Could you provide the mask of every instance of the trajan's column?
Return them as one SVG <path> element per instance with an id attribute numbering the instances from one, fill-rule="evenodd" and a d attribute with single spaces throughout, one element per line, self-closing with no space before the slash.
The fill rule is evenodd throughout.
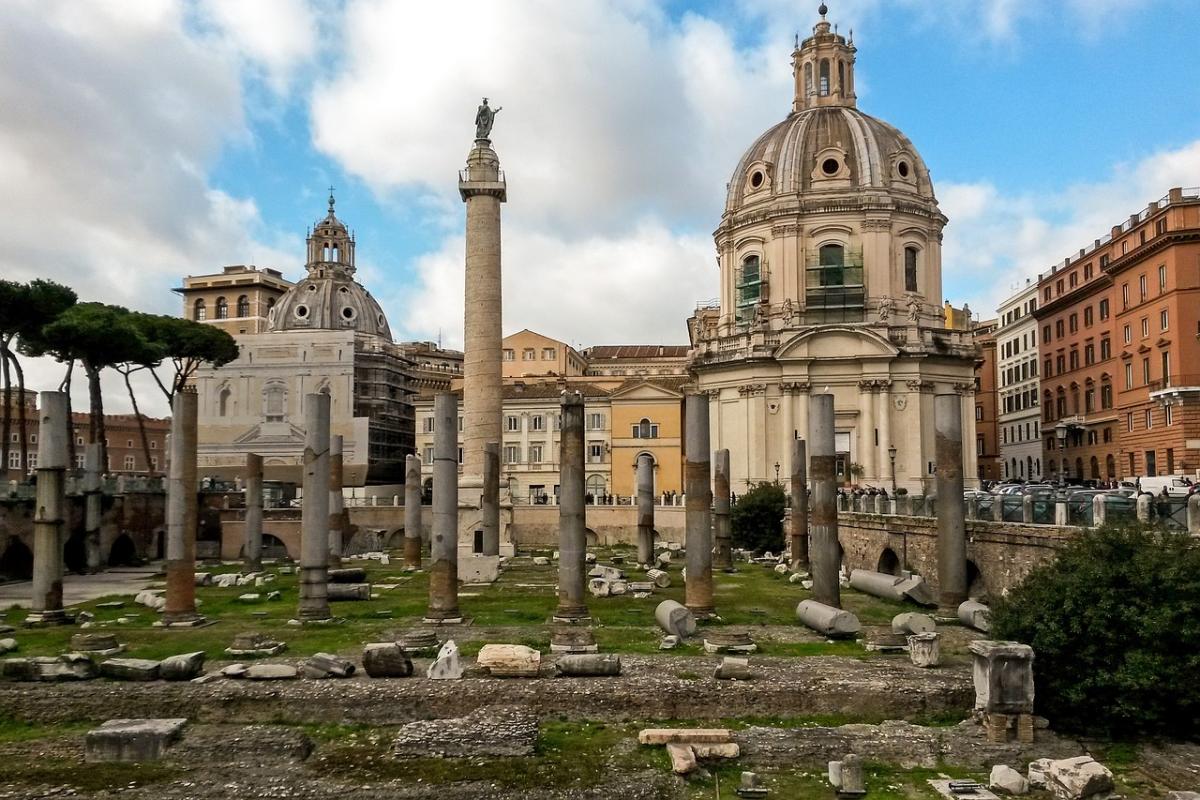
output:
<path id="1" fill-rule="evenodd" d="M 502 441 L 502 410 L 501 367 L 502 345 L 501 248 L 501 203 L 506 202 L 506 184 L 489 137 L 498 108 L 492 109 L 485 97 L 477 112 L 475 142 L 459 181 L 460 194 L 466 205 L 466 251 L 465 266 L 463 456 L 464 463 L 460 487 L 460 504 L 481 509 L 486 443 Z"/>

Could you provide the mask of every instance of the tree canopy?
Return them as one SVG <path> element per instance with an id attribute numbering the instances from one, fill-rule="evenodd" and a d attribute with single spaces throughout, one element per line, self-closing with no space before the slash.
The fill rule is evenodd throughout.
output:
<path id="1" fill-rule="evenodd" d="M 767 550 L 782 552 L 784 540 L 782 519 L 786 508 L 786 497 L 782 487 L 776 483 L 760 483 L 738 498 L 731 508 L 731 534 L 734 545 L 760 553 Z"/>

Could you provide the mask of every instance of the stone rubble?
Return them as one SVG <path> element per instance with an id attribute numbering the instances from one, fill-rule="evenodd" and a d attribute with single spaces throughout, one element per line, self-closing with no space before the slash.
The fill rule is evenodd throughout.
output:
<path id="1" fill-rule="evenodd" d="M 1047 789 L 1059 800 L 1106 800 L 1114 788 L 1113 775 L 1107 768 L 1089 756 L 1078 757 L 1051 761 L 1047 766 L 1045 774 Z"/>
<path id="2" fill-rule="evenodd" d="M 536 715 L 523 710 L 501 709 L 485 709 L 460 718 L 425 720 L 409 723 L 400 727 L 392 746 L 393 754 L 399 758 L 436 756 L 446 758 L 506 757 L 521 757 L 533 755 L 538 737 L 538 720 Z"/>
<path id="3" fill-rule="evenodd" d="M 482 647 L 476 659 L 477 666 L 486 670 L 493 677 L 538 677 L 541 664 L 541 652 L 527 646 L 504 644 L 489 644 Z"/>
<path id="4" fill-rule="evenodd" d="M 1014 795 L 1023 795 L 1029 792 L 1029 781 L 1016 770 L 1006 765 L 998 764 L 992 767 L 989 777 L 989 788 L 1001 794 Z"/>
<path id="5" fill-rule="evenodd" d="M 458 648 L 453 640 L 448 640 L 440 649 L 434 662 L 428 667 L 426 675 L 428 679 L 439 680 L 448 680 L 461 679 L 463 675 L 463 668 Z"/>
<path id="6" fill-rule="evenodd" d="M 85 741 L 85 759 L 89 762 L 146 762 L 160 760 L 169 746 L 179 738 L 187 720 L 180 718 L 168 719 L 124 719 L 110 720 L 87 733 Z"/>
<path id="7" fill-rule="evenodd" d="M 399 643 L 386 642 L 366 644 L 362 656 L 363 669 L 371 678 L 389 678 L 410 677 L 413 673 L 413 662 L 405 650 Z"/>
<path id="8" fill-rule="evenodd" d="M 205 661 L 205 654 L 202 650 L 168 657 L 159 663 L 159 677 L 168 681 L 182 681 L 195 679 L 201 674 Z"/>

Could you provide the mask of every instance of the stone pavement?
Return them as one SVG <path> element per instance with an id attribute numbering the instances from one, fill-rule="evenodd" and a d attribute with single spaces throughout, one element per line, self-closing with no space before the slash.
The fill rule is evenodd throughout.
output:
<path id="1" fill-rule="evenodd" d="M 92 575 L 67 574 L 64 578 L 64 606 L 68 607 L 109 595 L 134 595 L 159 575 L 153 567 L 117 567 Z M 8 609 L 14 606 L 25 608 L 30 606 L 32 591 L 32 581 L 0 584 L 0 608 Z"/>

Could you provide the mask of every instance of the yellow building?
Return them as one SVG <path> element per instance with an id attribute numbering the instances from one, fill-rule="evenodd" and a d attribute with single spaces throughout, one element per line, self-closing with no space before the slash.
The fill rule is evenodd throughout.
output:
<path id="1" fill-rule="evenodd" d="M 610 394 L 612 421 L 611 448 L 612 474 L 611 478 L 612 492 L 620 497 L 636 493 L 636 461 L 641 454 L 648 453 L 654 461 L 655 493 L 682 492 L 682 433 L 683 385 L 688 381 L 686 377 L 657 377 L 628 380 Z"/>
<path id="2" fill-rule="evenodd" d="M 183 297 L 183 317 L 219 327 L 232 335 L 259 334 L 269 329 L 268 317 L 277 302 L 294 285 L 275 269 L 252 266 L 235 265 L 224 267 L 221 273 L 185 277 L 182 286 L 173 290 Z"/>
<path id="3" fill-rule="evenodd" d="M 555 376 L 582 376 L 588 364 L 576 349 L 565 343 L 526 329 L 503 338 L 502 347 L 502 378 L 506 380 L 532 377 Z"/>

